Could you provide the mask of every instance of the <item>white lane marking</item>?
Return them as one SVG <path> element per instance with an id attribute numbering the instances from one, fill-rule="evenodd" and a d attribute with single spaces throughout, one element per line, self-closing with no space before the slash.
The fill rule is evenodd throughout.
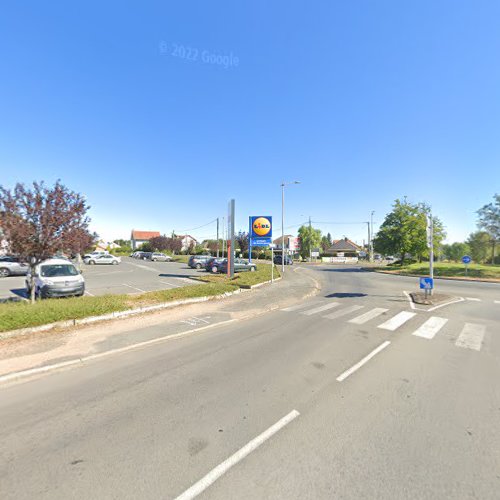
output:
<path id="1" fill-rule="evenodd" d="M 126 262 L 131 265 L 148 271 L 153 272 L 157 274 L 161 272 L 161 271 L 158 270 L 145 265 L 137 264 L 129 262 Z"/>
<path id="2" fill-rule="evenodd" d="M 86 290 L 85 293 L 86 295 L 94 297 L 92 296 L 96 296 L 95 295 L 91 293 Z"/>
<path id="3" fill-rule="evenodd" d="M 176 288 L 181 286 L 179 285 L 174 284 L 164 281 L 160 280 L 159 282 L 170 286 Z"/>
<path id="4" fill-rule="evenodd" d="M 301 414 L 297 410 L 293 410 L 288 414 L 244 446 L 220 464 L 213 469 L 201 479 L 180 495 L 174 500 L 190 500 L 195 498 L 216 481 L 230 469 L 242 460 L 287 425 Z"/>
<path id="5" fill-rule="evenodd" d="M 301 312 L 301 314 L 306 315 L 311 315 L 336 307 L 341 304 L 333 302 L 335 303 L 331 303 L 314 308 L 313 309 Z"/>
<path id="6" fill-rule="evenodd" d="M 466 297 L 466 300 L 471 301 L 481 301 L 481 299 L 480 298 L 470 297 Z"/>
<path id="7" fill-rule="evenodd" d="M 495 305 L 496 304 L 500 304 L 500 300 L 494 300 Z"/>
<path id="8" fill-rule="evenodd" d="M 356 324 L 363 324 L 380 315 L 388 311 L 388 309 L 382 308 L 375 308 L 367 312 L 348 321 L 348 322 Z"/>
<path id="9" fill-rule="evenodd" d="M 210 319 L 210 316 L 205 316 L 204 318 L 198 317 L 192 317 L 185 320 L 180 321 L 180 323 L 189 324 L 189 325 L 194 326 L 200 324 L 207 324 L 211 323 L 207 320 Z"/>
<path id="10" fill-rule="evenodd" d="M 392 342 L 388 341 L 385 341 L 361 360 L 350 368 L 341 374 L 336 380 L 340 382 L 344 380 L 360 368 L 365 364 L 372 358 L 377 354 L 387 347 Z"/>
<path id="11" fill-rule="evenodd" d="M 57 363 L 10 373 L 4 375 L 0 375 L 0 383 L 27 377 L 47 372 L 71 365 L 81 365 L 85 362 L 141 348 L 158 343 L 177 339 L 201 331 L 219 326 L 224 326 L 239 320 L 234 319 L 225 320 L 217 323 L 205 325 L 198 328 L 160 337 L 123 347 L 66 361 Z"/>
<path id="12" fill-rule="evenodd" d="M 145 293 L 146 291 L 137 287 L 136 287 L 123 283 L 122 285 L 136 290 L 140 292 Z"/>
<path id="13" fill-rule="evenodd" d="M 416 315 L 416 313 L 406 311 L 402 311 L 395 316 L 383 323 L 377 326 L 377 328 L 386 329 L 384 330 L 394 331 L 407 321 Z"/>
<path id="14" fill-rule="evenodd" d="M 403 292 L 403 293 L 407 298 L 410 304 L 411 308 L 415 310 L 416 308 L 415 304 L 414 303 L 411 298 L 410 294 L 408 292 L 404 291 Z"/>
<path id="15" fill-rule="evenodd" d="M 300 309 L 305 308 L 309 306 L 316 305 L 320 303 L 319 301 L 314 301 L 316 302 L 302 303 L 292 306 L 282 309 L 282 311 L 291 312 L 291 311 L 295 311 Z"/>
<path id="16" fill-rule="evenodd" d="M 485 325 L 469 323 L 465 323 L 465 325 L 460 334 L 455 344 L 456 346 L 475 350 L 480 351 L 485 333 L 486 328 Z"/>
<path id="17" fill-rule="evenodd" d="M 415 331 L 413 335 L 421 337 L 428 339 L 432 339 L 446 323 L 447 323 L 448 319 L 439 317 L 432 316 Z"/>
<path id="18" fill-rule="evenodd" d="M 365 306 L 354 305 L 328 315 L 322 317 L 330 319 L 335 319 L 340 317 L 351 313 L 363 308 Z"/>

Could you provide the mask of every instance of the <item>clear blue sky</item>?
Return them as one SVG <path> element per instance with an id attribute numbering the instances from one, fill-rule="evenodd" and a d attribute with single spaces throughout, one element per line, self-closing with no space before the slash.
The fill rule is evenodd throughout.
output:
<path id="1" fill-rule="evenodd" d="M 237 199 L 237 227 L 246 229 L 248 215 L 273 214 L 276 235 L 281 214 L 280 181 L 299 179 L 303 184 L 286 189 L 286 226 L 298 224 L 308 216 L 317 221 L 355 222 L 368 220 L 372 209 L 379 224 L 395 199 L 406 195 L 411 201 L 427 201 L 447 227 L 450 241 L 459 240 L 475 229 L 475 211 L 500 191 L 500 3 L 496 1 L 409 1 L 329 0 L 314 2 L 254 0 L 245 2 L 219 1 L 163 2 L 42 2 L 4 2 L 0 19 L 0 183 L 6 186 L 37 179 L 52 182 L 59 178 L 68 186 L 87 195 L 94 227 L 105 239 L 128 237 L 131 228 L 168 232 L 194 228 L 225 214 L 229 198 Z M 360 243 L 367 233 L 363 225 L 318 225 L 336 237 L 348 236 Z M 207 54 L 233 56 L 231 67 L 205 61 Z M 215 224 L 190 232 L 197 237 L 214 236 Z"/>

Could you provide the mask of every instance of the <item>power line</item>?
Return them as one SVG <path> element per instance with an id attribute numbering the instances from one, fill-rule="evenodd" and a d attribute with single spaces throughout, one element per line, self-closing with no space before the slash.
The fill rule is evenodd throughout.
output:
<path id="1" fill-rule="evenodd" d="M 198 229 L 205 227 L 216 222 L 217 220 L 217 218 L 205 224 L 201 225 L 200 226 L 188 229 L 179 230 L 175 231 L 180 233 L 184 233 L 197 230 Z"/>

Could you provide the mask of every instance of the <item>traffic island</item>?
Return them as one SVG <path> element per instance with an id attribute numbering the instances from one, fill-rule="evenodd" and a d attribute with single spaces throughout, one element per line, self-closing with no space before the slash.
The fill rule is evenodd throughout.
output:
<path id="1" fill-rule="evenodd" d="M 458 298 L 454 296 L 439 293 L 435 293 L 432 295 L 425 294 L 425 292 L 413 292 L 409 294 L 409 295 L 413 303 L 421 305 L 430 305 L 434 306 L 444 304 Z"/>

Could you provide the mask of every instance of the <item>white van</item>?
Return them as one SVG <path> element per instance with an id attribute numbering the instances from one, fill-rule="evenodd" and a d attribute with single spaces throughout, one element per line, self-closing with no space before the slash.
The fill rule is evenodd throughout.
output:
<path id="1" fill-rule="evenodd" d="M 43 261 L 35 267 L 34 282 L 36 296 L 40 298 L 74 296 L 82 296 L 85 292 L 85 281 L 82 275 L 72 263 L 65 259 L 59 259 L 55 258 Z M 26 278 L 26 289 L 29 296 L 31 289 L 31 271 L 28 271 Z"/>

